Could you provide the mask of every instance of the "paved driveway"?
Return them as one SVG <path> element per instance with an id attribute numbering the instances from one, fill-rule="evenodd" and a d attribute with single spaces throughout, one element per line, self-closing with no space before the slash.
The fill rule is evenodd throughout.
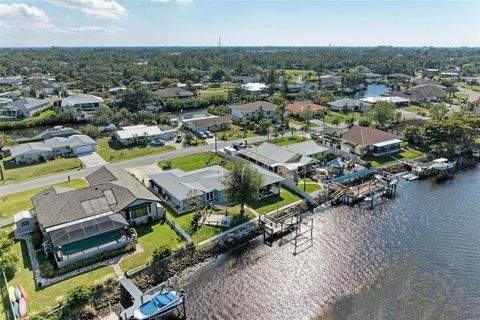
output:
<path id="1" fill-rule="evenodd" d="M 78 155 L 78 158 L 84 163 L 86 167 L 91 167 L 100 166 L 108 163 L 97 153 L 95 152 L 92 152 L 92 153 L 80 155 Z"/>

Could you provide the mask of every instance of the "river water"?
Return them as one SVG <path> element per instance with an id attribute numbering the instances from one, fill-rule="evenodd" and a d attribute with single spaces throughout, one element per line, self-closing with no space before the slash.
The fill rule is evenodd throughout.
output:
<path id="1" fill-rule="evenodd" d="M 335 319 L 480 319 L 480 169 L 458 173 L 453 179 L 440 184 L 429 181 L 401 182 L 397 190 L 397 197 L 377 207 L 372 211 L 359 207 L 336 207 L 314 217 L 313 247 L 294 256 L 294 243 L 288 243 L 281 246 L 276 241 L 270 248 L 258 239 L 241 248 L 220 256 L 196 270 L 178 277 L 175 281 L 186 289 L 188 295 L 187 306 L 188 319 L 316 319 L 320 320 Z"/>

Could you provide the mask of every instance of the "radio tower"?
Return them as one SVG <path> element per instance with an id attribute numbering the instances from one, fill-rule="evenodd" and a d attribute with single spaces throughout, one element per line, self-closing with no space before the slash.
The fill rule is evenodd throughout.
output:
<path id="1" fill-rule="evenodd" d="M 218 46 L 220 49 L 221 45 L 221 38 L 219 35 L 218 42 Z"/>

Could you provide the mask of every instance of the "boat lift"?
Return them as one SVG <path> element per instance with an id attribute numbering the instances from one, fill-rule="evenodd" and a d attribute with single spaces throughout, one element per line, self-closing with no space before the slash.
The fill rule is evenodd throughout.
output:
<path id="1" fill-rule="evenodd" d="M 159 291 L 169 283 L 164 282 L 148 290 L 143 293 L 130 279 L 125 277 L 120 280 L 120 283 L 125 289 L 132 297 L 134 301 L 133 305 L 127 309 L 121 312 L 120 319 L 125 320 L 134 319 L 134 313 L 140 306 L 149 301 L 153 299 L 158 291 Z M 180 319 L 186 319 L 186 311 L 185 304 L 186 296 L 181 290 L 180 302 L 177 306 L 167 309 L 161 313 L 155 315 L 147 319 L 152 320 L 157 320 L 162 318 L 171 312 L 176 309 L 180 312 Z"/>

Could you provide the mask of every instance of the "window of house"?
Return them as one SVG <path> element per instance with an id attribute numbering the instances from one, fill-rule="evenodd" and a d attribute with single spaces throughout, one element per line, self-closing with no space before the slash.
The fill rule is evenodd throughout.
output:
<path id="1" fill-rule="evenodd" d="M 130 215 L 131 219 L 134 219 L 142 217 L 148 215 L 148 206 L 144 206 L 144 207 L 137 208 L 132 210 L 130 210 Z"/>
<path id="2" fill-rule="evenodd" d="M 29 224 L 30 226 L 29 221 L 22 221 L 21 224 L 22 227 L 27 226 L 29 226 Z"/>
<path id="3" fill-rule="evenodd" d="M 214 199 L 214 195 L 213 191 L 211 192 L 206 193 L 206 200 L 208 201 L 212 201 Z"/>

